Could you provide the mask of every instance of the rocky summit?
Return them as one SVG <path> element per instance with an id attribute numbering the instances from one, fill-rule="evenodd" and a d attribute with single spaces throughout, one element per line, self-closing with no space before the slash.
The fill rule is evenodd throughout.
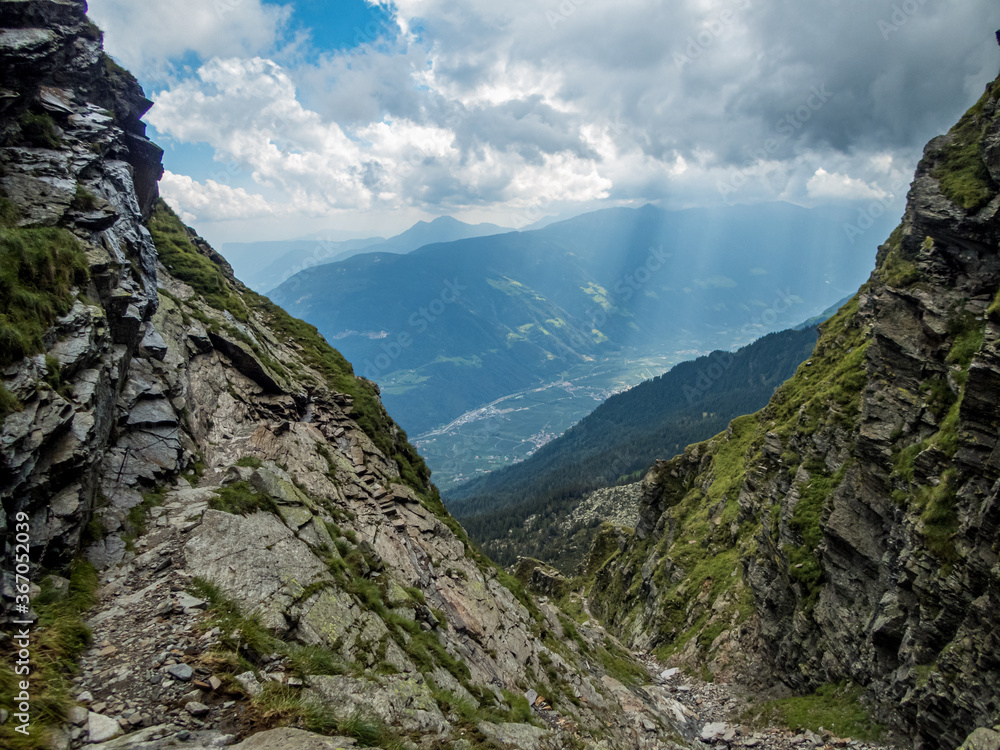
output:
<path id="1" fill-rule="evenodd" d="M 993 86 L 951 133 L 929 144 L 902 224 L 879 253 L 878 268 L 856 297 L 825 325 L 815 353 L 760 413 L 735 420 L 725 433 L 655 467 L 640 486 L 596 493 L 579 509 L 580 521 L 605 520 L 575 580 L 526 558 L 510 574 L 483 557 L 443 506 L 425 464 L 383 408 L 378 390 L 308 326 L 240 284 L 225 261 L 157 197 L 162 151 L 147 139 L 141 118 L 151 105 L 132 76 L 107 57 L 82 0 L 0 0 L 0 484 L 5 626 L 0 644 L 0 745 L 12 748 L 241 748 L 248 750 L 559 748 L 873 748 L 895 736 L 928 747 L 995 748 L 1000 679 L 997 466 L 1000 316 L 997 210 L 1000 205 L 1000 118 Z"/>

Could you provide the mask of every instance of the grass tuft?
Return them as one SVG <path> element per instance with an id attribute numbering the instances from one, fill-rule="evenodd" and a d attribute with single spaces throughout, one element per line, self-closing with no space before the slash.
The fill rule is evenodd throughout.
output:
<path id="1" fill-rule="evenodd" d="M 67 230 L 59 228 L 1 228 L 0 233 L 0 368 L 44 350 L 44 334 L 57 318 L 67 313 L 75 300 L 75 290 L 89 279 L 88 263 L 80 242 Z"/>
<path id="2" fill-rule="evenodd" d="M 258 511 L 263 511 L 277 514 L 278 510 L 273 498 L 265 494 L 259 493 L 245 481 L 240 481 L 217 490 L 214 497 L 209 500 L 209 508 L 236 515 L 248 515 Z"/>
<path id="3" fill-rule="evenodd" d="M 60 592 L 53 586 L 50 578 L 43 579 L 40 584 L 41 592 L 32 603 L 40 619 L 32 631 L 30 674 L 26 676 L 15 673 L 16 656 L 9 641 L 0 651 L 0 706 L 9 708 L 14 705 L 21 680 L 27 679 L 30 685 L 31 705 L 31 732 L 26 736 L 14 730 L 18 723 L 13 717 L 0 726 L 0 747 L 11 750 L 42 750 L 50 747 L 49 738 L 52 731 L 64 722 L 68 711 L 72 704 L 72 677 L 78 670 L 77 660 L 90 642 L 90 632 L 84 623 L 83 613 L 94 604 L 98 580 L 96 572 L 88 562 L 80 560 L 71 565 L 68 592 Z"/>

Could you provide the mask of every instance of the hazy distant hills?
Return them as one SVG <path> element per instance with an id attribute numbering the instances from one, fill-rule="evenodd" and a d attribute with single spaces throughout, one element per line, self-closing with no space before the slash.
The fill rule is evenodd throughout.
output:
<path id="1" fill-rule="evenodd" d="M 644 474 L 655 460 L 674 456 L 690 444 L 707 439 L 723 430 L 732 418 L 762 408 L 778 385 L 787 380 L 812 352 L 817 339 L 817 327 L 772 333 L 733 353 L 719 351 L 675 366 L 668 372 L 607 400 L 579 423 L 526 460 L 454 488 L 447 493 L 449 509 L 475 538 L 503 563 L 508 561 L 490 544 L 497 539 L 509 539 L 531 515 L 562 517 L 587 492 Z M 519 538 L 519 553 L 549 558 L 543 546 L 524 552 L 526 540 Z"/>
<path id="2" fill-rule="evenodd" d="M 493 234 L 511 230 L 492 224 L 486 223 L 471 225 L 449 217 L 440 217 L 430 222 L 419 222 L 407 230 L 387 240 L 381 237 L 341 240 L 325 240 L 321 238 L 281 241 L 245 243 L 227 243 L 222 246 L 222 252 L 234 268 L 237 277 L 254 290 L 263 293 L 271 290 L 296 273 L 318 265 L 344 260 L 360 252 L 387 252 L 405 254 L 425 245 Z"/>
<path id="3" fill-rule="evenodd" d="M 533 231 L 507 233 L 424 246 L 406 255 L 373 251 L 297 274 L 270 293 L 275 302 L 312 323 L 353 362 L 357 371 L 381 384 L 386 407 L 411 434 L 430 430 L 497 398 L 632 352 L 695 352 L 735 348 L 769 331 L 785 328 L 821 311 L 859 286 L 868 277 L 878 240 L 888 234 L 888 224 L 870 229 L 871 242 L 850 242 L 845 227 L 856 218 L 850 211 L 805 209 L 785 203 L 670 212 L 654 208 L 600 210 Z"/>

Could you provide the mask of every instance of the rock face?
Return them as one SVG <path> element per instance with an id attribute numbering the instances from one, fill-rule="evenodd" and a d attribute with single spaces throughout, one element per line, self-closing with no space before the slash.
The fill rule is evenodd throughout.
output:
<path id="1" fill-rule="evenodd" d="M 100 32 L 87 21 L 82 0 L 3 0 L 0 58 L 5 74 L 0 109 L 0 192 L 5 244 L 50 228 L 82 253 L 87 269 L 63 295 L 66 311 L 2 373 L 0 452 L 1 529 L 19 513 L 30 517 L 32 561 L 53 570 L 82 553 L 101 574 L 100 602 L 88 620 L 95 636 L 78 681 L 93 701 L 90 740 L 125 747 L 115 736 L 121 728 L 137 732 L 136 742 L 168 742 L 194 731 L 240 733 L 325 712 L 318 726 L 348 728 L 353 713 L 379 721 L 412 746 L 439 747 L 491 741 L 543 747 L 593 747 L 602 739 L 614 747 L 663 748 L 696 729 L 638 685 L 627 687 L 607 675 L 601 659 L 618 666 L 632 659 L 595 624 L 576 628 L 550 603 L 540 605 L 475 550 L 442 505 L 423 462 L 382 408 L 376 385 L 362 379 L 315 331 L 240 285 L 225 262 L 156 198 L 160 151 L 145 139 L 140 118 L 150 105 L 133 79 L 102 54 Z M 341 747 L 354 742 L 279 733 L 249 740 L 245 747 Z M 4 571 L 12 570 L 13 538 L 3 537 Z M 300 711 L 269 711 L 275 695 Z M 535 709 L 524 704 L 529 690 L 547 697 Z"/>
<path id="2" fill-rule="evenodd" d="M 759 414 L 735 420 L 724 434 L 654 468 L 644 481 L 641 513 L 633 539 L 599 571 L 592 604 L 634 646 L 653 649 L 679 663 L 704 664 L 721 674 L 772 675 L 801 690 L 847 679 L 867 688 L 886 719 L 926 748 L 957 747 L 973 727 L 993 725 L 1000 707 L 1000 645 L 995 624 L 1000 618 L 1000 503 L 998 499 L 1000 416 L 1000 220 L 1000 137 L 999 86 L 996 82 L 951 132 L 929 143 L 914 179 L 901 225 L 879 250 L 876 270 L 857 296 L 823 327 L 815 353 Z"/>
<path id="3" fill-rule="evenodd" d="M 51 355 L 13 364 L 3 373 L 6 390 L 21 401 L 22 409 L 6 417 L 0 430 L 0 494 L 3 498 L 0 535 L 7 534 L 7 518 L 19 511 L 31 515 L 33 557 L 54 565 L 67 561 L 79 547 L 81 534 L 100 493 L 99 477 L 118 470 L 109 465 L 105 450 L 129 420 L 121 411 L 126 379 L 136 357 L 156 355 L 142 346 L 159 338 L 151 321 L 157 306 L 155 247 L 144 224 L 155 202 L 161 150 L 146 139 L 141 117 L 151 105 L 133 78 L 103 55 L 100 33 L 84 17 L 84 2 L 3 1 L 0 66 L 4 70 L 3 97 L 0 107 L 0 192 L 14 209 L 21 227 L 63 227 L 84 242 L 91 277 L 69 310 L 46 335 L 44 343 Z M 59 388 L 44 380 L 52 365 L 59 365 Z M 105 495 L 104 502 L 121 505 L 123 498 Z"/>

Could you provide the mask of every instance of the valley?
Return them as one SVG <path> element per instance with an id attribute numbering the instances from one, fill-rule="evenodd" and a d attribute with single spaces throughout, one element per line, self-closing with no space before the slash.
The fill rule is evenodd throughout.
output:
<path id="1" fill-rule="evenodd" d="M 505 396 L 462 415 L 448 424 L 412 438 L 432 469 L 435 483 L 443 491 L 481 475 L 526 459 L 547 443 L 556 438 L 610 397 L 664 371 L 676 361 L 673 356 L 636 357 L 579 365 L 562 374 L 559 380 Z M 391 386 L 384 386 L 382 390 L 391 392 Z"/>
<path id="2" fill-rule="evenodd" d="M 652 206 L 596 211 L 534 230 L 497 234 L 423 246 L 404 255 L 379 251 L 316 267 L 291 277 L 271 292 L 270 298 L 311 323 L 358 367 L 359 374 L 379 384 L 384 404 L 426 453 L 437 484 L 445 489 L 524 458 L 581 419 L 608 396 L 665 371 L 671 365 L 715 349 L 734 350 L 771 331 L 785 329 L 821 313 L 861 284 L 871 264 L 871 250 L 850 241 L 842 228 L 854 218 L 846 211 L 771 204 L 707 210 L 665 211 Z M 870 231 L 890 231 L 890 221 L 883 216 Z M 807 277 L 798 272 L 803 265 L 814 269 Z"/>

